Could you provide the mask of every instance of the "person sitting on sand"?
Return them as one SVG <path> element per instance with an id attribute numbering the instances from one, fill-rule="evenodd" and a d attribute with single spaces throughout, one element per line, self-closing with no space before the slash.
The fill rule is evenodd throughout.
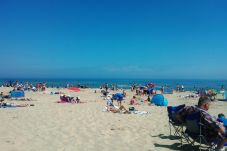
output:
<path id="1" fill-rule="evenodd" d="M 211 116 L 208 112 L 211 101 L 208 96 L 203 96 L 199 98 L 198 106 L 187 106 L 177 112 L 176 117 L 176 118 L 178 121 L 183 123 L 186 120 L 187 116 L 193 113 L 195 113 L 199 111 L 201 112 L 201 123 L 206 126 L 202 127 L 202 133 L 206 139 L 210 140 L 215 139 L 215 140 L 218 138 L 220 140 L 217 145 L 217 149 L 220 150 L 224 150 L 223 147 L 224 145 L 227 141 L 227 130 L 223 125 L 223 124 L 218 121 L 215 117 Z"/>
<path id="2" fill-rule="evenodd" d="M 83 101 L 84 102 L 82 102 L 79 96 L 77 96 L 75 100 L 74 97 L 71 101 L 71 103 L 87 103 Z"/>
<path id="3" fill-rule="evenodd" d="M 136 99 L 136 96 L 132 96 L 134 97 L 130 100 L 130 105 L 139 105 L 139 104 Z"/>
<path id="4" fill-rule="evenodd" d="M 75 103 L 83 103 L 80 101 L 80 97 L 78 95 L 75 100 Z"/>
<path id="5" fill-rule="evenodd" d="M 61 94 L 60 97 L 61 102 L 68 102 L 69 101 L 67 97 L 65 96 L 67 95 Z"/>
<path id="6" fill-rule="evenodd" d="M 69 95 L 67 95 L 66 98 L 67 98 L 67 102 L 71 102 L 71 103 L 75 102 L 74 97 L 72 97 Z"/>
<path id="7" fill-rule="evenodd" d="M 130 113 L 122 104 L 119 108 L 113 104 L 113 99 L 112 101 L 111 95 L 108 95 L 107 98 L 107 111 L 109 112 L 118 113 L 123 112 L 121 113 L 126 113 L 130 114 Z"/>
<path id="8" fill-rule="evenodd" d="M 0 107 L 23 107 L 30 106 L 34 106 L 34 104 L 30 104 L 29 106 L 29 104 L 25 104 L 15 105 L 14 103 L 10 103 L 2 101 L 0 103 Z"/>
<path id="9" fill-rule="evenodd" d="M 85 103 L 87 102 L 83 102 L 81 101 L 79 96 L 75 98 L 77 99 L 74 99 L 74 97 L 69 96 L 71 95 L 66 95 L 62 94 L 60 95 L 60 99 L 61 101 L 59 102 L 63 102 L 74 103 Z"/>
<path id="10" fill-rule="evenodd" d="M 10 97 L 10 95 L 7 95 L 2 92 L 0 94 L 0 98 L 5 99 L 9 99 Z"/>

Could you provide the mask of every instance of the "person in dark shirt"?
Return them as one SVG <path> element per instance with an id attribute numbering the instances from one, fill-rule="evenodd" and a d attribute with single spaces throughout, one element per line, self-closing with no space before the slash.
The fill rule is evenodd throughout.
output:
<path id="1" fill-rule="evenodd" d="M 188 115 L 193 114 L 191 113 L 201 112 L 201 123 L 206 126 L 203 126 L 202 129 L 202 134 L 205 135 L 205 138 L 209 139 L 209 140 L 218 138 L 219 139 L 219 143 L 217 145 L 217 149 L 219 150 L 223 150 L 224 145 L 227 141 L 227 131 L 223 124 L 217 120 L 214 116 L 212 116 L 207 112 L 209 109 L 211 101 L 207 96 L 203 96 L 199 98 L 198 106 L 187 106 L 180 110 L 176 115 L 176 119 L 180 122 L 184 123 Z"/>

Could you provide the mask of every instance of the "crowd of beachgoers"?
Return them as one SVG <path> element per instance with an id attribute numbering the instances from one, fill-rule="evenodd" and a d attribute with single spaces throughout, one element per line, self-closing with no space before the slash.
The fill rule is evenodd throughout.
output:
<path id="1" fill-rule="evenodd" d="M 31 104 L 21 104 L 19 100 L 25 101 L 29 101 L 40 100 L 38 99 L 30 98 L 26 98 L 26 93 L 37 95 L 46 96 L 44 95 L 54 96 L 59 99 L 53 102 L 60 104 L 84 104 L 85 106 L 89 106 L 89 104 L 101 102 L 103 107 L 103 109 L 96 112 L 105 112 L 125 114 L 130 114 L 147 115 L 151 114 L 151 111 L 145 108 L 140 108 L 147 106 L 147 107 L 154 106 L 171 106 L 169 99 L 171 100 L 172 96 L 177 96 L 179 100 L 184 99 L 193 100 L 199 100 L 197 106 L 192 107 L 187 105 L 181 108 L 174 119 L 178 119 L 178 124 L 183 123 L 187 120 L 186 115 L 193 113 L 197 113 L 197 111 L 205 111 L 201 113 L 204 114 L 209 118 L 209 122 L 216 126 L 214 130 L 210 131 L 218 131 L 220 141 L 217 145 L 216 149 L 223 150 L 224 145 L 227 140 L 225 136 L 225 125 L 223 126 L 225 119 L 224 114 L 220 114 L 220 119 L 213 119 L 211 115 L 207 113 L 209 106 L 211 102 L 215 102 L 218 93 L 223 96 L 223 100 L 226 99 L 224 86 L 221 86 L 220 91 L 218 92 L 212 89 L 200 89 L 197 91 L 185 92 L 185 89 L 183 85 L 177 85 L 175 90 L 166 86 L 159 86 L 158 89 L 155 83 L 149 83 L 143 86 L 141 85 L 133 84 L 130 90 L 127 90 L 120 88 L 113 84 L 111 85 L 106 83 L 102 85 L 97 89 L 86 89 L 89 87 L 84 87 L 70 86 L 68 85 L 64 88 L 56 88 L 52 89 L 47 87 L 49 86 L 45 83 L 39 82 L 37 84 L 33 85 L 28 82 L 24 83 L 15 82 L 13 83 L 6 83 L 1 86 L 2 90 L 8 90 L 8 92 L 5 91 L 0 93 L 0 108 L 9 108 L 26 107 L 35 106 L 35 108 L 38 101 Z M 95 95 L 100 101 L 95 101 L 93 102 L 85 98 L 92 93 L 93 98 Z M 80 96 L 81 92 L 87 92 L 82 97 Z M 207 121 L 206 117 L 204 121 Z M 205 137 L 211 137 L 211 135 Z"/>
<path id="2" fill-rule="evenodd" d="M 177 85 L 175 90 L 172 88 L 167 87 L 169 86 L 161 86 L 158 90 L 155 83 L 149 83 L 145 85 L 141 85 L 133 84 L 131 87 L 131 92 L 135 92 L 135 94 L 132 98 L 129 104 L 132 105 L 137 105 L 139 104 L 136 98 L 138 98 L 135 96 L 139 96 L 143 95 L 148 97 L 143 101 L 152 104 L 152 97 L 157 94 L 157 90 L 158 91 L 162 94 L 173 94 L 174 90 L 176 92 L 184 92 L 185 90 L 184 85 Z M 22 92 L 26 91 L 41 92 L 45 92 L 48 87 L 46 83 L 38 82 L 38 83 L 34 85 L 28 82 L 24 83 L 19 83 L 18 81 L 12 82 L 11 81 L 9 82 L 3 83 L 1 87 L 10 87 L 13 89 L 7 94 L 3 94 L 3 92 L 2 91 L 0 95 L 2 103 L 4 99 L 9 99 L 13 96 L 11 94 L 16 91 Z M 121 103 L 127 95 L 125 90 L 121 88 L 120 89 L 114 84 L 110 85 L 106 83 L 102 85 L 100 87 L 100 91 L 103 97 L 105 97 L 107 101 L 108 111 L 115 110 L 111 107 L 114 107 L 113 102 L 112 104 L 110 100 L 117 100 L 119 106 L 115 108 L 117 109 L 121 107 Z M 217 91 L 216 91 L 212 89 L 204 90 L 206 89 L 198 89 L 192 93 L 185 96 L 178 95 L 180 96 L 178 97 L 191 98 L 197 98 L 200 96 L 208 96 L 212 101 L 215 100 L 215 96 L 217 95 Z M 58 103 L 62 103 L 66 102 L 73 103 L 82 103 L 81 99 L 80 101 L 80 96 L 75 97 L 75 98 L 70 96 L 69 94 L 66 94 L 60 91 L 56 92 L 50 92 L 50 94 L 59 94 L 60 96 L 60 101 L 58 101 Z M 76 87 L 72 86 L 71 88 L 68 84 L 64 87 L 68 89 L 75 88 L 80 91 L 80 89 Z M 220 91 L 223 95 L 224 98 L 224 87 L 222 84 Z M 86 86 L 81 86 L 79 83 L 77 86 L 81 88 L 89 88 Z M 97 89 L 93 92 L 97 93 Z M 24 100 L 24 95 L 22 95 L 22 100 L 23 98 Z M 19 94 L 18 98 L 20 98 L 21 97 Z M 117 92 L 118 93 L 113 93 L 113 92 Z M 109 92 L 112 91 L 112 93 Z M 74 90 L 76 89 L 71 89 Z M 30 99 L 25 99 L 28 100 Z"/>

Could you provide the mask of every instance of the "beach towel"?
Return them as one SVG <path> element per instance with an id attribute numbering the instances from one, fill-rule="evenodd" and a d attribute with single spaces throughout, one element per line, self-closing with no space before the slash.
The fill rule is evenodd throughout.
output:
<path id="1" fill-rule="evenodd" d="M 105 112 L 109 111 L 108 110 L 106 106 L 105 106 L 102 111 Z"/>
<path id="2" fill-rule="evenodd" d="M 140 115 L 146 115 L 150 113 L 146 111 L 145 111 L 133 111 L 132 113 Z"/>
<path id="3" fill-rule="evenodd" d="M 16 108 L 16 106 L 0 106 L 0 108 Z"/>
<path id="4" fill-rule="evenodd" d="M 57 103 L 70 103 L 72 102 L 61 101 L 57 101 Z"/>
<path id="5" fill-rule="evenodd" d="M 61 101 L 57 101 L 56 103 L 65 104 L 69 103 L 72 104 L 79 104 L 88 103 L 86 102 L 78 102 L 80 103 L 72 102 Z"/>

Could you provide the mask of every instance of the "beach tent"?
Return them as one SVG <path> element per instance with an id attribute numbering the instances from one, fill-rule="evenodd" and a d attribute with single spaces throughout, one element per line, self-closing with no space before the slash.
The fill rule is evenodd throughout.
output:
<path id="1" fill-rule="evenodd" d="M 25 97 L 25 95 L 24 91 L 11 91 L 11 98 L 18 98 Z"/>
<path id="2" fill-rule="evenodd" d="M 115 100 L 123 100 L 124 96 L 122 93 L 117 93 L 115 94 L 114 94 L 112 98 Z"/>
<path id="3" fill-rule="evenodd" d="M 68 90 L 75 91 L 75 92 L 79 92 L 81 90 L 79 88 L 75 87 L 69 87 Z"/>
<path id="4" fill-rule="evenodd" d="M 155 105 L 160 106 L 167 106 L 168 104 L 168 100 L 164 98 L 164 96 L 160 94 L 155 94 L 157 95 L 153 96 L 152 101 Z"/>

